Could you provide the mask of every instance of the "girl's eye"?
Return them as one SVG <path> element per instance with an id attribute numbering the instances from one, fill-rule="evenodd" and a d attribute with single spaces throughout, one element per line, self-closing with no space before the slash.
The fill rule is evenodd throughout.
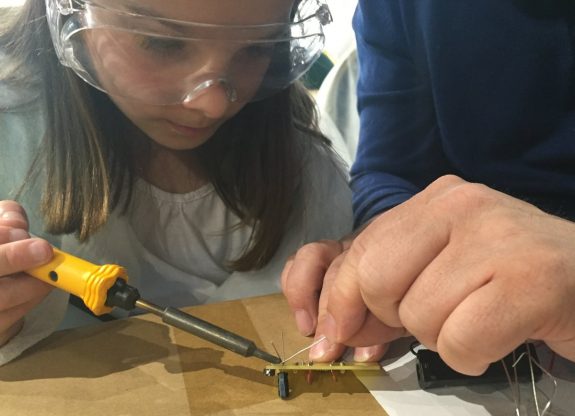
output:
<path id="1" fill-rule="evenodd" d="M 243 55 L 253 58 L 268 58 L 273 54 L 274 47 L 270 45 L 252 45 L 241 50 Z"/>
<path id="2" fill-rule="evenodd" d="M 143 37 L 140 43 L 140 47 L 143 49 L 162 56 L 169 56 L 178 54 L 185 48 L 185 44 L 183 41 L 179 40 L 165 38 L 147 37 Z"/>

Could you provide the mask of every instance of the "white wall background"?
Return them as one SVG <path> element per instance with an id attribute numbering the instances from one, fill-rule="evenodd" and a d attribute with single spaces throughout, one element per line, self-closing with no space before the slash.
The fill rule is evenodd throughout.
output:
<path id="1" fill-rule="evenodd" d="M 354 11 L 357 4 L 357 0 L 326 0 L 332 14 L 334 22 L 325 28 L 326 40 L 326 51 L 332 60 L 337 62 L 345 51 L 355 44 L 355 40 L 351 24 Z"/>
<path id="2" fill-rule="evenodd" d="M 17 6 L 23 4 L 24 0 L 0 0 L 0 7 Z"/>

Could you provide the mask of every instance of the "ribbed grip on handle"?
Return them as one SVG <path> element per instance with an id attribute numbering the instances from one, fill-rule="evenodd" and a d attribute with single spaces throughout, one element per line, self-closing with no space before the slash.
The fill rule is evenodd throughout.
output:
<path id="1" fill-rule="evenodd" d="M 67 292 L 75 295 L 82 299 L 86 305 L 94 314 L 99 315 L 110 312 L 112 308 L 105 305 L 108 291 L 114 284 L 118 278 L 126 280 L 128 279 L 125 269 L 121 266 L 109 264 L 105 265 L 96 265 L 66 253 L 54 248 L 54 258 L 48 263 L 26 271 L 28 274 Z"/>

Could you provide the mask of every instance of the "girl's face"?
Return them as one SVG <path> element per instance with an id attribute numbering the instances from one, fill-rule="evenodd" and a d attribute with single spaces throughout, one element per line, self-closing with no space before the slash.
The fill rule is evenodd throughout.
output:
<path id="1" fill-rule="evenodd" d="M 238 113 L 256 92 L 270 63 L 271 53 L 265 44 L 242 42 L 240 30 L 232 40 L 226 31 L 210 28 L 208 37 L 201 29 L 177 26 L 166 20 L 147 23 L 154 32 L 165 30 L 171 36 L 161 37 L 150 37 L 136 30 L 125 31 L 121 27 L 94 31 L 86 34 L 84 40 L 99 82 L 108 91 L 137 91 L 139 96 L 165 94 L 166 97 L 177 96 L 183 91 L 200 87 L 189 99 L 179 100 L 177 104 L 161 105 L 127 99 L 115 94 L 110 97 L 127 118 L 150 138 L 163 147 L 175 150 L 187 150 L 195 148 L 206 142 L 223 123 Z M 213 25 L 229 25 L 239 26 L 287 23 L 295 0 L 97 0 L 103 5 L 154 17 Z"/>

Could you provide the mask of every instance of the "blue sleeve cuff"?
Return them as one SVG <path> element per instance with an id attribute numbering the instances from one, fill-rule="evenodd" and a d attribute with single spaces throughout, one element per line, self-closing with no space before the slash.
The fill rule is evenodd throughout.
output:
<path id="1" fill-rule="evenodd" d="M 354 228 L 357 228 L 370 220 L 378 214 L 404 202 L 420 191 L 416 186 L 409 182 L 396 176 L 381 172 L 371 172 L 371 173 L 352 178 L 351 185 L 353 193 Z"/>

